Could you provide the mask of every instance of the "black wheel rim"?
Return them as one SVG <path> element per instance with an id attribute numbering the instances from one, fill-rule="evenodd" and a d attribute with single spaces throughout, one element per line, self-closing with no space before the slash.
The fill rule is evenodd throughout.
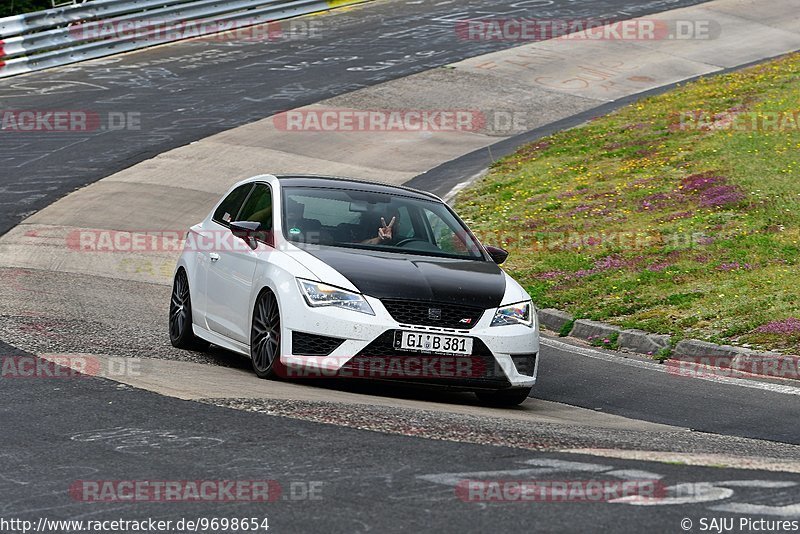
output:
<path id="1" fill-rule="evenodd" d="M 259 299 L 254 314 L 251 338 L 251 354 L 255 368 L 260 372 L 268 372 L 279 355 L 280 339 L 280 317 L 277 302 L 271 294 L 266 294 Z"/>
<path id="2" fill-rule="evenodd" d="M 183 336 L 191 320 L 191 304 L 188 280 L 185 273 L 182 270 L 176 277 L 174 282 L 170 308 L 170 334 L 173 339 L 178 339 Z"/>

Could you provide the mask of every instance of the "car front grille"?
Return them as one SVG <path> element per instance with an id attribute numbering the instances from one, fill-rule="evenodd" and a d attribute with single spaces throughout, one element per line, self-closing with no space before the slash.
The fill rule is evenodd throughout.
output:
<path id="1" fill-rule="evenodd" d="M 499 388 L 509 387 L 510 383 L 489 349 L 480 339 L 473 338 L 473 354 L 469 356 L 453 356 L 417 353 L 397 350 L 394 344 L 395 330 L 389 330 L 382 334 L 350 360 L 340 370 L 341 377 L 377 378 L 458 387 Z M 405 365 L 423 359 L 428 363 L 427 370 L 425 366 Z"/>
<path id="2" fill-rule="evenodd" d="M 443 328 L 464 329 L 472 329 L 484 313 L 484 308 L 471 306 L 439 303 L 422 301 L 391 299 L 380 300 L 387 309 L 394 320 L 402 324 L 434 326 Z"/>
<path id="3" fill-rule="evenodd" d="M 294 331 L 292 333 L 292 354 L 296 355 L 311 356 L 326 356 L 330 354 L 345 341 L 337 338 L 295 331 Z"/>

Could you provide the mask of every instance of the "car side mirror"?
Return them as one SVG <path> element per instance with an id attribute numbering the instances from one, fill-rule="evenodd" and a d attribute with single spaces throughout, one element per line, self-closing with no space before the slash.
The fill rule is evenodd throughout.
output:
<path id="1" fill-rule="evenodd" d="M 501 248 L 492 246 L 485 246 L 486 250 L 494 262 L 498 264 L 503 264 L 506 260 L 509 254 L 509 252 Z"/>
<path id="2" fill-rule="evenodd" d="M 249 221 L 238 221 L 230 223 L 230 229 L 234 236 L 238 237 L 244 240 L 253 251 L 258 247 L 257 240 L 261 240 L 269 246 L 274 246 L 271 236 L 271 232 L 264 230 L 261 223 Z"/>

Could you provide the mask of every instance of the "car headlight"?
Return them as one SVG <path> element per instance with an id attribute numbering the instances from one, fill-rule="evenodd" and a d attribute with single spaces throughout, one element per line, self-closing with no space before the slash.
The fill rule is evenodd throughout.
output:
<path id="1" fill-rule="evenodd" d="M 505 306 L 498 308 L 492 321 L 491 326 L 501 326 L 522 324 L 529 327 L 533 327 L 533 319 L 534 309 L 531 301 L 527 301 Z"/>
<path id="2" fill-rule="evenodd" d="M 352 292 L 322 283 L 298 279 L 298 285 L 308 305 L 312 307 L 334 306 L 359 312 L 371 315 L 376 315 L 371 307 L 361 294 Z"/>

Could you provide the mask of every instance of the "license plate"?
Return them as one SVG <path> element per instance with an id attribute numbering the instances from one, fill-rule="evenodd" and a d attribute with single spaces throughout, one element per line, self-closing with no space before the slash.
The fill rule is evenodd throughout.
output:
<path id="1" fill-rule="evenodd" d="M 420 332 L 400 331 L 395 334 L 395 349 L 429 353 L 451 354 L 472 355 L 473 339 L 464 337 Z"/>

